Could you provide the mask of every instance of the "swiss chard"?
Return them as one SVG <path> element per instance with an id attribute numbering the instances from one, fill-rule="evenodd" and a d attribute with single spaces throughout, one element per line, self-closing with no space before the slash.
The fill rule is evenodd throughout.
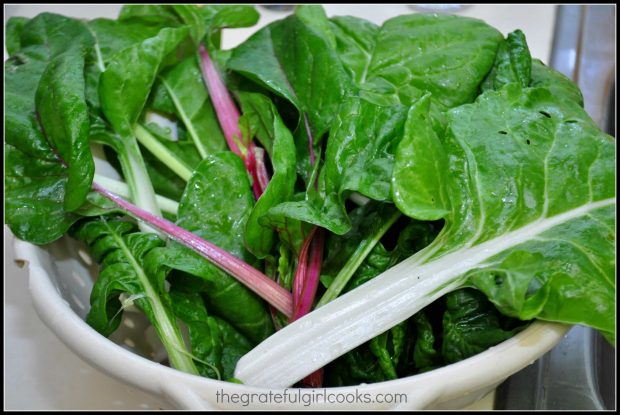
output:
<path id="1" fill-rule="evenodd" d="M 284 387 L 304 378 L 304 385 L 319 386 L 324 374 L 329 386 L 391 380 L 458 361 L 506 339 L 522 328 L 522 320 L 538 319 L 590 325 L 612 340 L 615 336 L 614 302 L 615 240 L 614 141 L 595 126 L 584 111 L 581 91 L 565 77 L 531 57 L 523 33 L 517 30 L 503 39 L 498 31 L 479 20 L 447 15 L 417 14 L 390 19 L 380 26 L 352 17 L 328 18 L 319 6 L 299 6 L 294 14 L 264 27 L 234 50 L 219 51 L 222 28 L 252 26 L 259 17 L 252 6 L 125 5 L 118 20 L 80 21 L 46 13 L 31 19 L 10 19 L 7 29 L 5 144 L 6 221 L 19 238 L 42 244 L 58 239 L 82 216 L 109 216 L 77 223 L 74 234 L 87 241 L 102 268 L 93 293 L 88 322 L 105 336 L 116 328 L 124 307 L 132 301 L 149 317 L 168 351 L 173 367 L 218 379 L 238 378 L 251 385 Z M 96 174 L 90 144 L 102 144 L 117 154 L 125 184 Z M 135 222 L 121 214 L 132 216 L 162 236 L 135 231 Z M 185 346 L 177 320 L 188 330 L 189 344 Z M 172 224 L 158 214 L 161 205 L 176 222 Z M 136 200 L 143 210 L 112 193 Z"/>
<path id="2" fill-rule="evenodd" d="M 147 253 L 156 247 L 161 246 L 165 243 L 155 235 L 131 231 L 135 230 L 135 225 L 126 221 L 110 221 L 101 219 L 80 224 L 74 231 L 75 237 L 91 245 L 91 251 L 96 261 L 101 263 L 101 269 L 91 295 L 91 308 L 85 320 L 99 332 L 107 336 L 117 328 L 121 320 L 121 312 L 124 306 L 119 299 L 119 294 L 127 294 L 133 303 L 137 305 L 149 318 L 163 343 L 173 366 L 188 373 L 198 373 L 190 355 L 187 351 L 182 336 L 171 311 L 170 300 L 165 290 L 163 280 L 153 280 L 144 270 Z"/>
<path id="3" fill-rule="evenodd" d="M 358 345 L 408 317 L 437 298 L 462 286 L 474 286 L 483 291 L 504 314 L 524 319 L 538 318 L 546 320 L 585 324 L 597 328 L 612 342 L 615 336 L 614 299 L 615 285 L 613 281 L 615 242 L 614 140 L 599 130 L 578 104 L 562 99 L 541 88 L 523 88 L 514 82 L 499 90 L 482 94 L 475 103 L 458 107 L 448 112 L 449 127 L 438 146 L 424 146 L 432 151 L 427 158 L 446 158 L 448 169 L 444 172 L 440 189 L 428 189 L 422 172 L 413 176 L 421 178 L 411 182 L 411 189 L 425 189 L 430 198 L 421 202 L 431 207 L 445 189 L 450 198 L 449 211 L 442 206 L 433 212 L 447 221 L 444 229 L 431 245 L 355 290 L 318 309 L 303 319 L 303 333 L 295 322 L 275 334 L 240 361 L 235 376 L 252 384 L 287 386 L 334 358 L 323 353 L 337 337 L 342 352 Z M 294 354 L 295 370 L 291 370 L 286 347 L 297 348 L 297 340 L 306 346 Z M 429 128 L 418 122 L 410 132 Z M 568 257 L 572 258 L 570 272 L 563 265 Z M 278 365 L 270 360 L 270 353 L 278 354 Z M 422 133 L 429 140 L 438 140 L 437 136 Z M 285 344 L 278 341 L 283 336 L 289 338 Z M 570 308 L 559 306 L 570 301 Z M 288 370 L 277 369 L 280 364 Z M 320 318 L 321 324 L 312 324 Z"/>
<path id="4" fill-rule="evenodd" d="M 85 200 L 94 172 L 94 166 L 88 145 L 88 117 L 84 94 L 83 68 L 85 48 L 92 44 L 93 40 L 82 23 L 58 15 L 42 14 L 26 23 L 20 41 L 21 48 L 5 64 L 6 111 L 5 116 L 6 135 L 5 142 L 5 174 L 7 221 L 13 232 L 20 238 L 42 244 L 48 243 L 62 236 L 80 216 L 70 211 L 77 209 Z M 59 162 L 64 158 L 78 164 Z M 58 47 L 59 42 L 64 45 L 64 50 Z"/>

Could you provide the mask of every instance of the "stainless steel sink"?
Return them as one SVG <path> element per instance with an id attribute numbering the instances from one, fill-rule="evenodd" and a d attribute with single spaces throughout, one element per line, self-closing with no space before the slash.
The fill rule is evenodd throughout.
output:
<path id="1" fill-rule="evenodd" d="M 569 332 L 563 341 L 534 364 L 515 374 L 497 388 L 494 409 L 525 410 L 616 410 L 616 362 L 615 349 L 594 330 L 576 325 Z M 567 5 L 558 7 L 550 65 L 576 82 L 583 92 L 585 108 L 595 122 L 608 133 L 615 136 L 615 61 L 615 36 L 616 12 L 615 5 Z"/>

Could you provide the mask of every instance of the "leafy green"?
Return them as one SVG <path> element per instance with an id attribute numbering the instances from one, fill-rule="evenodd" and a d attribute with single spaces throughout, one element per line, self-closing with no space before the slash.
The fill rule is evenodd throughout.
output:
<path id="1" fill-rule="evenodd" d="M 343 386 L 358 385 L 364 383 L 371 383 L 380 382 L 386 380 L 383 372 L 375 356 L 367 343 L 354 349 L 327 366 L 325 372 L 325 386 Z"/>
<path id="2" fill-rule="evenodd" d="M 41 245 L 61 237 L 80 217 L 106 215 L 100 219 L 80 221 L 70 233 L 86 241 L 102 270 L 93 290 L 87 322 L 106 336 L 117 328 L 125 306 L 134 303 L 149 317 L 169 352 L 172 365 L 188 372 L 264 386 L 288 386 L 325 365 L 325 378 L 328 385 L 349 385 L 394 379 L 459 361 L 515 335 L 531 318 L 585 325 L 598 329 L 611 343 L 615 337 L 615 140 L 600 131 L 584 111 L 581 91 L 566 77 L 532 58 L 524 35 L 519 29 L 505 36 L 478 19 L 424 13 L 396 17 L 379 26 L 355 17 L 327 17 L 321 6 L 299 5 L 294 14 L 267 25 L 234 50 L 219 51 L 223 28 L 252 26 L 259 18 L 253 5 L 126 5 L 118 19 L 77 20 L 51 14 L 10 19 L 6 25 L 8 59 L 5 63 L 5 155 L 6 221 L 18 237 Z M 246 144 L 257 138 L 265 150 L 257 148 L 262 180 L 254 199 L 256 173 L 249 178 L 243 159 L 224 149 L 226 144 L 196 60 L 199 45 L 207 48 L 225 83 L 243 112 L 238 127 Z M 308 262 L 299 249 L 316 227 L 327 243 L 321 271 L 323 297 L 300 324 L 289 322 L 294 275 Z M 159 216 L 153 189 L 180 202 L 174 226 L 110 194 L 95 171 L 89 144 L 104 143 L 127 183 L 118 186 L 145 210 Z M 151 122 L 155 113 L 168 118 L 178 135 Z M 133 221 L 111 215 L 128 214 L 141 219 L 139 233 Z M 176 320 L 188 333 L 187 347 Z M 313 305 L 313 298 L 305 297 L 304 307 Z M 255 291 L 272 304 L 271 310 Z"/>
<path id="3" fill-rule="evenodd" d="M 369 346 L 373 354 L 377 357 L 379 365 L 385 376 L 386 380 L 391 379 L 397 379 L 397 375 L 396 368 L 403 351 L 406 339 L 406 322 L 402 322 L 394 327 L 371 340 Z"/>
<path id="4" fill-rule="evenodd" d="M 77 209 L 86 198 L 94 168 L 89 150 L 85 143 L 87 139 L 88 121 L 85 115 L 83 68 L 84 62 L 83 51 L 93 40 L 80 22 L 57 15 L 43 14 L 25 23 L 20 42 L 22 48 L 5 62 L 5 124 L 6 128 L 5 151 L 6 220 L 17 237 L 40 244 L 48 243 L 62 236 L 79 217 L 69 211 Z M 64 43 L 64 49 L 58 49 L 56 42 Z M 51 29 L 54 24 L 58 32 Z"/>
<path id="5" fill-rule="evenodd" d="M 245 95 L 246 102 L 255 102 L 255 108 L 267 108 L 267 112 L 255 113 L 256 121 L 259 125 L 253 128 L 263 128 L 264 133 L 268 135 L 272 145 L 266 149 L 271 156 L 273 174 L 268 185 L 254 207 L 247 221 L 245 232 L 246 247 L 258 258 L 264 258 L 269 255 L 276 238 L 273 229 L 262 225 L 259 220 L 268 210 L 277 204 L 292 199 L 296 178 L 295 165 L 295 145 L 291 133 L 284 125 L 276 109 L 265 96 L 254 93 Z"/>
<path id="6" fill-rule="evenodd" d="M 493 89 L 498 89 L 507 84 L 513 82 L 519 83 L 522 87 L 526 87 L 530 85 L 532 60 L 526 40 L 525 36 L 521 30 L 515 30 L 507 35 L 506 39 L 501 42 L 497 51 L 496 62 L 482 85 L 482 90 Z"/>
<path id="7" fill-rule="evenodd" d="M 402 321 L 443 295 L 464 286 L 478 287 L 503 314 L 523 320 L 535 319 L 585 325 L 598 329 L 611 343 L 615 337 L 615 178 L 615 141 L 600 130 L 578 104 L 554 95 L 545 88 L 523 88 L 517 83 L 511 83 L 497 91 L 486 91 L 473 103 L 457 107 L 447 112 L 448 128 L 440 139 L 444 150 L 427 157 L 444 156 L 448 169 L 442 172 L 440 189 L 425 181 L 423 173 L 413 174 L 410 185 L 429 199 L 418 199 L 427 206 L 440 199 L 443 190 L 449 195 L 451 210 L 443 216 L 445 227 L 428 247 L 351 292 L 310 313 L 304 320 L 303 331 L 295 322 L 273 335 L 241 360 L 236 371 L 236 378 L 283 386 L 302 378 L 336 356 L 325 352 L 326 345 L 337 339 L 343 351 L 360 345 L 389 328 L 379 320 Z M 291 370 L 284 348 L 278 348 L 278 364 L 290 369 L 278 373 L 278 379 L 260 379 L 262 364 L 270 359 L 270 351 L 282 336 L 287 336 L 286 346 L 296 349 L 295 360 L 302 363 Z M 253 359 L 251 374 L 244 362 Z M 433 135 L 424 134 L 417 138 L 434 140 Z M 420 145 L 420 150 L 437 148 L 433 145 Z M 304 344 L 302 349 L 293 338 Z"/>
<path id="8" fill-rule="evenodd" d="M 157 103 L 160 108 L 174 108 L 174 113 L 183 123 L 202 158 L 208 155 L 226 148 L 226 144 L 202 78 L 201 72 L 195 57 L 189 57 L 160 75 L 160 83 L 156 86 L 154 94 L 159 93 L 160 97 Z M 172 104 L 161 102 L 166 99 L 172 101 Z"/>
<path id="9" fill-rule="evenodd" d="M 372 260 L 372 253 L 377 243 L 400 216 L 400 212 L 390 204 L 382 204 L 370 202 L 365 205 L 354 210 L 351 214 L 353 221 L 352 230 L 343 236 L 333 236 L 328 240 L 327 249 L 328 255 L 321 269 L 322 273 L 321 280 L 328 285 L 328 289 L 317 305 L 319 307 L 338 296 L 366 258 L 370 254 L 369 262 Z"/>
<path id="10" fill-rule="evenodd" d="M 421 371 L 425 371 L 439 366 L 441 361 L 441 356 L 439 352 L 435 347 L 436 339 L 431 323 L 424 309 L 412 317 L 413 323 L 415 325 L 416 333 L 416 337 L 415 346 L 413 352 L 413 360 L 416 368 Z"/>
<path id="11" fill-rule="evenodd" d="M 531 76 L 531 86 L 536 87 L 543 87 L 552 92 L 555 96 L 564 98 L 574 102 L 583 107 L 584 103 L 583 96 L 578 86 L 563 74 L 545 65 L 538 59 L 532 59 Z"/>
<path id="12" fill-rule="evenodd" d="M 298 7 L 295 14 L 262 28 L 234 50 L 230 59 L 227 63 L 227 67 L 257 82 L 290 101 L 299 110 L 300 114 L 307 114 L 313 137 L 321 137 L 329 128 L 344 93 L 348 86 L 347 78 L 343 71 L 341 63 L 329 43 L 312 22 L 304 18 L 304 10 L 312 9 L 318 6 Z M 327 19 L 323 12 L 322 16 L 314 14 L 316 20 Z"/>
<path id="13" fill-rule="evenodd" d="M 502 324 L 515 323 L 503 321 L 497 311 L 481 292 L 471 289 L 462 289 L 445 295 L 446 309 L 443 318 L 442 356 L 447 364 L 456 362 L 481 352 L 511 337 L 523 328 L 523 323 L 514 327 L 502 327 Z"/>
<path id="14" fill-rule="evenodd" d="M 136 225 L 122 220 L 94 220 L 79 224 L 72 232 L 76 238 L 82 240 L 91 246 L 91 253 L 94 259 L 101 264 L 101 269 L 91 295 L 91 308 L 86 317 L 86 322 L 103 335 L 108 336 L 120 325 L 122 311 L 125 306 L 119 299 L 119 294 L 127 294 L 130 301 L 142 310 L 152 323 L 167 351 L 173 366 L 191 373 L 198 373 L 192 361 L 188 358 L 180 331 L 172 314 L 169 297 L 166 292 L 163 279 L 156 280 L 144 270 L 148 253 L 155 248 L 164 245 L 163 241 L 155 235 L 138 232 L 132 232 Z"/>
<path id="15" fill-rule="evenodd" d="M 485 292 L 504 314 L 525 319 L 536 317 L 548 320 L 589 324 L 606 333 L 613 333 L 615 320 L 608 310 L 613 306 L 614 284 L 610 277 L 613 273 L 614 233 L 613 199 L 615 194 L 613 184 L 614 140 L 599 130 L 578 104 L 555 96 L 545 89 L 537 88 L 523 89 L 514 83 L 498 91 L 484 93 L 475 104 L 461 106 L 449 112 L 450 126 L 443 143 L 449 161 L 442 180 L 451 200 L 452 211 L 444 216 L 447 225 L 433 245 L 432 257 L 437 258 L 447 253 L 465 249 L 494 239 L 498 245 L 505 235 L 534 223 L 558 223 L 543 231 L 529 231 L 521 243 L 501 244 L 503 251 L 474 267 L 467 274 L 468 280 Z M 441 196 L 440 189 L 432 190 L 422 177 L 410 183 L 438 201 Z M 589 294 L 577 297 L 568 287 L 587 287 Z M 563 271 L 564 258 L 572 258 L 570 272 Z M 570 310 L 557 305 L 571 298 Z M 589 247 L 597 246 L 595 254 Z"/>
<path id="16" fill-rule="evenodd" d="M 125 22 L 136 20 L 160 25 L 166 27 L 177 27 L 184 24 L 191 28 L 191 36 L 195 45 L 198 45 L 205 36 L 217 47 L 219 47 L 221 28 L 240 27 L 250 27 L 257 23 L 259 16 L 254 6 L 246 5 L 202 5 L 198 7 L 194 5 L 124 5 L 119 16 L 119 20 Z"/>
<path id="17" fill-rule="evenodd" d="M 412 104 L 428 91 L 440 106 L 450 108 L 472 101 L 477 95 L 478 86 L 493 64 L 497 47 L 502 38 L 499 32 L 480 20 L 441 14 L 412 14 L 400 16 L 387 20 L 380 28 L 351 17 L 332 19 L 332 30 L 337 34 L 339 54 L 347 69 L 354 77 L 363 97 L 379 105 Z"/>
<path id="18" fill-rule="evenodd" d="M 203 376 L 225 380 L 232 377 L 236 363 L 241 356 L 251 349 L 252 345 L 248 340 L 224 320 L 209 315 L 200 294 L 196 293 L 174 290 L 169 293 L 174 314 L 188 327 L 192 353 L 199 371 Z"/>
<path id="19" fill-rule="evenodd" d="M 86 21 L 86 25 L 95 39 L 98 50 L 104 65 L 114 57 L 118 53 L 135 45 L 143 42 L 147 39 L 157 36 L 160 29 L 157 25 L 149 24 L 138 21 L 121 22 L 121 21 L 102 18 Z"/>
<path id="20" fill-rule="evenodd" d="M 345 68 L 349 75 L 357 85 L 363 84 L 366 80 L 368 73 L 368 69 L 371 62 L 380 28 L 374 24 L 366 20 L 349 16 L 337 16 L 330 19 L 330 28 L 336 40 L 336 50 Z"/>
<path id="21" fill-rule="evenodd" d="M 116 54 L 112 60 L 108 63 L 99 83 L 99 95 L 105 116 L 115 130 L 122 136 L 133 136 L 133 127 L 140 115 L 148 97 L 150 89 L 160 68 L 161 63 L 166 56 L 174 50 L 181 40 L 187 36 L 187 28 L 174 29 L 164 28 L 157 35 Z"/>
<path id="22" fill-rule="evenodd" d="M 282 215 L 323 227 L 339 235 L 345 234 L 351 227 L 344 202 L 352 190 L 376 200 L 390 201 L 390 187 L 395 149 L 401 138 L 407 109 L 398 106 L 388 107 L 381 107 L 358 98 L 351 98 L 344 101 L 332 128 L 325 152 L 325 162 L 319 178 L 319 192 L 311 192 L 305 201 L 283 203 L 271 210 L 270 215 Z"/>
<path id="23" fill-rule="evenodd" d="M 182 227 L 196 234 L 249 263 L 256 261 L 244 246 L 244 228 L 253 205 L 254 199 L 243 164 L 237 156 L 227 151 L 210 156 L 199 164 L 192 178 L 187 185 L 179 206 L 177 224 Z M 167 248 L 155 251 L 160 272 L 165 272 L 165 268 L 177 269 L 206 280 L 209 284 L 204 291 L 208 307 L 212 312 L 225 319 L 251 340 L 257 342 L 267 337 L 273 330 L 272 324 L 263 302 L 250 291 L 233 278 L 206 261 L 196 253 L 177 243 L 172 243 Z"/>
<path id="24" fill-rule="evenodd" d="M 434 220 L 444 217 L 451 207 L 449 197 L 442 178 L 448 167 L 448 161 L 444 154 L 444 150 L 438 136 L 429 120 L 430 114 L 430 97 L 428 93 L 411 107 L 407 116 L 404 135 L 396 150 L 391 185 L 391 191 L 394 202 L 401 212 L 410 216 L 423 220 Z M 411 184 L 423 182 L 424 186 L 416 186 Z"/>
<path id="25" fill-rule="evenodd" d="M 94 173 L 94 162 L 88 144 L 89 119 L 87 106 L 84 95 L 84 50 L 71 49 L 51 61 L 42 75 L 36 95 L 36 114 L 45 137 L 67 166 L 67 179 L 65 191 L 64 205 L 67 211 L 75 210 L 81 206 L 89 192 Z"/>
<path id="26" fill-rule="evenodd" d="M 314 6 L 298 6 L 295 13 L 282 20 L 274 22 L 259 30 L 246 41 L 233 50 L 231 57 L 227 62 L 227 68 L 239 73 L 294 105 L 298 112 L 298 118 L 294 134 L 296 144 L 298 170 L 309 185 L 313 166 L 310 147 L 314 152 L 324 134 L 328 132 L 344 95 L 352 85 L 334 49 L 335 40 L 325 36 L 325 30 L 328 26 L 328 21 L 322 8 Z"/>
<path id="27" fill-rule="evenodd" d="M 14 55 L 21 47 L 21 37 L 23 29 L 29 19 L 25 17 L 13 16 L 6 22 L 5 33 L 6 38 L 5 42 L 6 48 L 9 55 L 10 56 Z"/>

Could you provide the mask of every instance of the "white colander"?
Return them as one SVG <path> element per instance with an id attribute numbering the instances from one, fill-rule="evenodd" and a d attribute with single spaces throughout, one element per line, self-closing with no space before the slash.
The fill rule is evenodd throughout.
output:
<path id="1" fill-rule="evenodd" d="M 93 263 L 81 244 L 66 237 L 45 247 L 36 246 L 19 240 L 15 241 L 15 260 L 27 262 L 30 292 L 37 312 L 44 323 L 71 349 L 90 364 L 117 379 L 164 398 L 180 409 L 204 410 L 211 409 L 331 409 L 360 410 L 383 409 L 455 409 L 462 408 L 482 398 L 510 375 L 532 363 L 560 341 L 570 327 L 565 325 L 536 322 L 514 337 L 484 352 L 463 361 L 429 372 L 392 381 L 348 387 L 309 390 L 292 388 L 277 390 L 234 384 L 186 374 L 165 366 L 165 353 L 145 318 L 140 313 L 126 312 L 123 323 L 110 339 L 102 336 L 85 323 L 83 319 L 88 310 L 90 293 L 97 274 L 97 265 Z"/>

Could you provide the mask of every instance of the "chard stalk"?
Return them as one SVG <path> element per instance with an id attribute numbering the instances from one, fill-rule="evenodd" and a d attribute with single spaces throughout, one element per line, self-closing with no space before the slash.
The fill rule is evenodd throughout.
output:
<path id="1" fill-rule="evenodd" d="M 320 275 L 324 243 L 323 231 L 319 228 L 315 226 L 304 241 L 299 257 L 298 264 L 294 280 L 293 300 L 294 308 L 294 313 L 290 323 L 309 313 L 312 309 L 318 286 Z M 318 388 L 322 386 L 323 381 L 324 369 L 320 367 L 302 380 L 302 384 L 307 387 Z M 305 113 L 303 119 L 307 134 L 310 163 L 313 167 L 316 162 L 313 139 L 308 119 Z M 318 190 L 318 180 L 315 178 L 313 185 Z M 312 246 L 310 254 L 310 260 L 308 260 L 308 246 Z"/>
<path id="2" fill-rule="evenodd" d="M 105 188 L 115 193 L 124 198 L 131 198 L 131 193 L 129 187 L 126 183 L 95 173 L 94 180 L 95 181 Z M 178 202 L 173 200 L 156 194 L 155 196 L 157 203 L 161 210 L 172 214 L 177 215 L 178 209 Z"/>
<path id="3" fill-rule="evenodd" d="M 156 202 L 154 190 L 137 143 L 134 137 L 130 137 L 130 139 L 126 139 L 123 144 L 125 150 L 119 153 L 119 160 L 133 200 L 136 205 L 155 216 L 161 216 L 161 212 Z M 141 222 L 139 226 L 142 232 L 158 233 L 156 230 Z"/>
<path id="4" fill-rule="evenodd" d="M 196 252 L 224 271 L 231 275 L 289 318 L 293 311 L 291 294 L 282 287 L 262 273 L 240 259 L 209 242 L 186 230 L 162 218 L 152 214 L 130 203 L 99 185 L 93 181 L 93 189 L 115 203 L 129 214 L 151 226 L 158 229 L 173 239 Z"/>
<path id="5" fill-rule="evenodd" d="M 136 274 L 145 291 L 144 295 L 152 308 L 155 320 L 153 325 L 166 350 L 172 366 L 182 371 L 193 374 L 200 375 L 194 364 L 190 354 L 185 351 L 186 347 L 179 329 L 173 317 L 169 315 L 159 296 L 145 272 L 123 240 L 118 234 L 111 232 L 112 236 L 125 255 Z"/>
<path id="6" fill-rule="evenodd" d="M 242 135 L 238 125 L 239 123 L 240 113 L 236 106 L 205 47 L 201 44 L 199 52 L 201 59 L 201 66 L 204 79 L 221 127 L 230 150 L 242 158 L 248 172 L 252 178 L 253 182 L 253 189 L 257 200 L 264 191 L 269 180 L 267 171 L 265 167 L 264 156 L 261 156 L 257 159 L 256 155 L 258 150 L 253 141 L 248 142 L 247 147 L 240 147 L 244 145 L 241 140 Z"/>
<path id="7" fill-rule="evenodd" d="M 291 322 L 296 320 L 311 311 L 319 281 L 323 250 L 323 230 L 315 226 L 304 241 L 299 257 L 299 262 L 293 284 L 293 314 Z"/>
<path id="8" fill-rule="evenodd" d="M 240 114 L 236 106 L 226 88 L 218 72 L 205 47 L 201 44 L 199 52 L 201 57 L 202 63 L 201 67 L 203 72 L 203 77 L 205 81 L 221 127 L 228 144 L 230 150 L 241 157 L 243 157 L 242 152 L 238 145 L 239 141 L 234 138 L 240 139 L 242 136 L 238 125 Z"/>
<path id="9" fill-rule="evenodd" d="M 386 218 L 375 234 L 371 235 L 363 240 L 358 246 L 349 259 L 334 279 L 320 300 L 317 304 L 316 309 L 324 305 L 338 297 L 350 279 L 381 238 L 396 221 L 401 215 L 400 211 L 395 211 L 390 217 Z"/>
<path id="10" fill-rule="evenodd" d="M 138 123 L 133 130 L 138 141 L 170 169 L 185 181 L 189 180 L 193 174 L 191 169 L 186 164 L 167 148 L 162 144 L 145 128 Z"/>
<path id="11" fill-rule="evenodd" d="M 180 116 L 202 159 L 206 158 L 208 156 L 208 152 L 199 138 L 193 124 L 190 119 L 189 115 L 185 111 L 173 89 L 170 86 L 163 77 L 159 77 L 162 83 L 166 89 L 174 104 Z"/>

